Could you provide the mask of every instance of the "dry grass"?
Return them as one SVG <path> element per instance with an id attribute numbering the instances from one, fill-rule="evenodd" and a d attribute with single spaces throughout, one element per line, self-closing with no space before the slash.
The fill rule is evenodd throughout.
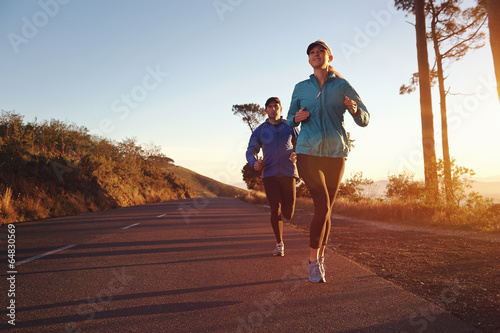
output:
<path id="1" fill-rule="evenodd" d="M 485 231 L 500 231 L 500 206 L 491 205 L 484 201 L 478 201 L 477 205 L 460 207 L 450 207 L 434 206 L 417 201 L 366 199 L 356 201 L 352 201 L 342 197 L 338 197 L 335 202 L 333 212 L 340 215 L 399 224 L 416 225 L 421 225 L 457 229 L 463 229 Z M 252 204 L 267 204 L 267 200 L 264 192 L 250 191 L 248 193 L 240 197 L 240 199 Z M 313 200 L 309 198 L 299 197 L 296 202 L 296 209 L 310 210 L 314 210 Z"/>
<path id="2" fill-rule="evenodd" d="M 5 190 L 4 194 L 1 196 L 0 203 L 0 210 L 1 208 L 3 213 L 11 207 L 12 192 L 11 188 L 7 187 Z"/>
<path id="3" fill-rule="evenodd" d="M 239 196 L 240 199 L 251 204 L 269 204 L 265 193 L 260 191 L 250 190 L 243 194 Z M 303 197 L 298 197 L 296 200 L 296 209 L 312 210 L 314 209 L 312 199 Z"/>
<path id="4" fill-rule="evenodd" d="M 334 206 L 334 213 L 349 216 L 400 224 L 421 225 L 457 229 L 462 229 L 484 231 L 500 231 L 500 215 L 495 205 L 489 204 L 484 202 L 475 207 L 467 206 L 460 207 L 452 206 L 442 206 L 416 201 L 394 200 L 374 200 L 366 199 L 355 202 L 350 201 L 343 198 L 338 198 Z"/>
<path id="5" fill-rule="evenodd" d="M 298 197 L 296 200 L 296 209 L 310 210 L 314 210 L 314 206 L 313 202 L 311 198 L 302 197 Z"/>
<path id="6" fill-rule="evenodd" d="M 12 204 L 12 190 L 9 186 L 5 190 L 3 195 L 0 195 L 0 218 L 2 221 L 9 222 L 13 222 L 15 217 L 16 216 L 17 216 L 16 212 Z"/>
<path id="7" fill-rule="evenodd" d="M 263 204 L 267 204 L 268 202 L 265 193 L 260 191 L 250 190 L 245 193 L 239 196 L 240 199 L 246 202 L 254 205 Z"/>
<path id="8" fill-rule="evenodd" d="M 48 217 L 49 213 L 47 209 L 43 206 L 40 198 L 34 198 L 28 197 L 23 200 L 21 200 L 20 205 L 20 211 L 24 212 L 24 216 L 20 220 L 24 221 L 25 220 L 31 220 L 42 219 Z"/>

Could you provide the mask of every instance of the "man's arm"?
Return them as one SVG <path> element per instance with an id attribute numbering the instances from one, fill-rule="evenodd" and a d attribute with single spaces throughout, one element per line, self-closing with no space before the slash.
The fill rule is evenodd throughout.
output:
<path id="1" fill-rule="evenodd" d="M 252 132 L 246 152 L 246 157 L 247 161 L 251 167 L 255 169 L 254 165 L 257 161 L 256 157 L 257 155 L 260 151 L 261 146 L 259 140 L 258 135 L 260 131 L 260 126 Z"/>

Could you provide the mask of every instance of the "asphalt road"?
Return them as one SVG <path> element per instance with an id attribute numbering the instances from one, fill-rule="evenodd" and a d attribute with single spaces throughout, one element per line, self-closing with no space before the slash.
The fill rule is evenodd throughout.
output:
<path id="1" fill-rule="evenodd" d="M 327 284 L 312 284 L 307 280 L 306 265 L 308 250 L 308 235 L 289 227 L 285 226 L 285 257 L 272 257 L 275 243 L 267 214 L 235 198 L 217 198 L 174 201 L 19 224 L 12 229 L 1 226 L 1 316 L 0 329 L 16 332 L 344 332 L 477 332 L 473 328 L 437 307 L 403 290 L 344 257 L 329 251 L 326 256 Z M 8 267 L 8 235 L 12 235 L 9 243 L 15 246 L 16 267 Z M 451 291 L 443 290 L 443 297 L 452 297 Z"/>

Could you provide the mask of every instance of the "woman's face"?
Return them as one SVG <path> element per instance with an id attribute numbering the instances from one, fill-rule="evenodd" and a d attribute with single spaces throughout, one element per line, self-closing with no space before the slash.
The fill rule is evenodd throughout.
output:
<path id="1" fill-rule="evenodd" d="M 333 56 L 329 54 L 329 53 L 326 49 L 319 45 L 313 47 L 309 54 L 309 61 L 310 65 L 314 68 L 320 68 L 324 69 L 328 68 L 329 64 L 333 59 Z"/>

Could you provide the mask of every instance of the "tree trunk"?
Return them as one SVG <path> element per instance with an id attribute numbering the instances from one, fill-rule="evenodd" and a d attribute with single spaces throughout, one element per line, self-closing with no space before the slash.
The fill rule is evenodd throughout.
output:
<path id="1" fill-rule="evenodd" d="M 488 21 L 490 37 L 490 42 L 494 61 L 495 71 L 497 82 L 498 96 L 500 100 L 500 86 L 498 82 L 500 79 L 500 0 L 486 0 L 487 5 L 488 17 Z"/>
<path id="2" fill-rule="evenodd" d="M 436 159 L 434 135 L 433 118 L 431 89 L 427 45 L 426 30 L 425 13 L 424 8 L 425 4 L 425 0 L 414 0 L 415 7 L 416 25 L 415 24 L 419 75 L 419 85 L 421 109 L 422 138 L 423 146 L 424 167 L 425 175 L 425 183 L 427 188 L 433 195 L 437 196 L 438 191 Z"/>
<path id="3" fill-rule="evenodd" d="M 436 34 L 436 20 L 437 16 L 433 14 L 431 30 L 431 35 L 436 61 L 439 91 L 440 101 L 441 125 L 442 137 L 443 162 L 444 168 L 444 183 L 446 199 L 446 203 L 451 203 L 452 197 L 451 160 L 449 150 L 449 148 L 447 118 L 447 109 L 445 83 L 443 67 L 443 57 L 440 51 L 440 46 Z"/>

